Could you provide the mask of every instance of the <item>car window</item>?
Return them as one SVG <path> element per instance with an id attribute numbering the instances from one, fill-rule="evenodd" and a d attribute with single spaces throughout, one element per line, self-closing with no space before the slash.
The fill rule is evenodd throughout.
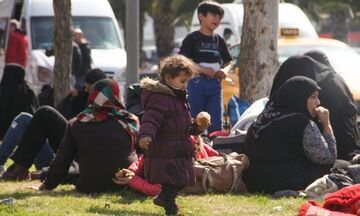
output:
<path id="1" fill-rule="evenodd" d="M 120 48 L 121 46 L 114 24 L 111 18 L 101 17 L 73 17 L 73 25 L 80 28 L 84 32 L 84 36 L 90 41 L 91 48 L 96 49 L 109 49 Z M 54 28 L 53 21 L 53 17 L 32 17 L 31 22 L 32 43 L 33 49 L 48 49 L 52 47 L 53 30 Z"/>

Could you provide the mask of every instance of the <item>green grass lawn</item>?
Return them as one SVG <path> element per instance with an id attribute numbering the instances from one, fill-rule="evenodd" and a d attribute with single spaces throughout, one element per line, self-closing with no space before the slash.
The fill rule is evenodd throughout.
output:
<path id="1" fill-rule="evenodd" d="M 15 199 L 16 203 L 10 205 L 0 204 L 0 216 L 11 215 L 17 216 L 24 215 L 28 216 L 57 215 L 64 215 L 68 216 L 73 215 L 119 215 L 123 216 L 130 215 L 164 215 L 163 209 L 152 204 L 152 199 L 126 189 L 117 193 L 108 193 L 92 195 L 83 194 L 76 192 L 74 187 L 70 185 L 63 185 L 58 187 L 53 191 L 36 191 L 26 187 L 39 184 L 39 181 L 24 181 L 22 182 L 0 182 L 0 199 L 9 198 Z M 303 199 L 298 199 L 286 198 L 274 200 L 269 197 L 261 195 L 253 195 L 249 196 L 241 195 L 220 195 L 213 194 L 209 195 L 180 195 L 177 200 L 178 204 L 181 206 L 181 213 L 188 215 L 202 215 L 207 216 L 218 215 L 257 216 L 255 215 L 272 216 L 288 216 L 297 215 L 297 211 L 301 204 L 307 201 Z"/>

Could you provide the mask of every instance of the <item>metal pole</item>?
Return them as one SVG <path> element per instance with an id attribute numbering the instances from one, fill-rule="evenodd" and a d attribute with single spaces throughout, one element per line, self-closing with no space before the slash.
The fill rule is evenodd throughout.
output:
<path id="1" fill-rule="evenodd" d="M 125 44 L 127 55 L 126 79 L 126 87 L 133 83 L 139 82 L 139 75 L 138 71 L 139 67 L 139 25 L 140 21 L 139 14 L 139 0 L 126 0 L 126 17 Z"/>

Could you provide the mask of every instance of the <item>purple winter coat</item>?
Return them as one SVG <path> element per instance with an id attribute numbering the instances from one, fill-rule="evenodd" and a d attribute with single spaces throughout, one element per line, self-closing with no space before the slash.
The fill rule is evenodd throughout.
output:
<path id="1" fill-rule="evenodd" d="M 194 154 L 194 150 L 192 145 L 189 140 L 192 123 L 190 115 L 188 103 L 180 100 L 176 98 L 174 92 L 167 86 L 158 81 L 155 81 L 149 78 L 146 78 L 141 81 L 142 92 L 141 97 L 141 101 L 145 112 L 141 122 L 139 138 L 147 136 L 152 137 L 152 142 L 144 155 L 144 174 L 146 179 L 151 183 L 167 184 L 179 186 L 185 186 L 194 183 L 195 179 L 192 162 L 192 158 Z"/>

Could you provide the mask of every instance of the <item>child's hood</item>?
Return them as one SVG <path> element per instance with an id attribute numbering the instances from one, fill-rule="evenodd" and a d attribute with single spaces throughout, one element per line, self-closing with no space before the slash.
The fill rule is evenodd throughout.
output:
<path id="1" fill-rule="evenodd" d="M 154 80 L 148 77 L 144 77 L 140 82 L 140 86 L 141 88 L 152 92 L 166 94 L 171 96 L 176 97 L 175 93 L 166 85 L 162 83 L 158 80 Z"/>

